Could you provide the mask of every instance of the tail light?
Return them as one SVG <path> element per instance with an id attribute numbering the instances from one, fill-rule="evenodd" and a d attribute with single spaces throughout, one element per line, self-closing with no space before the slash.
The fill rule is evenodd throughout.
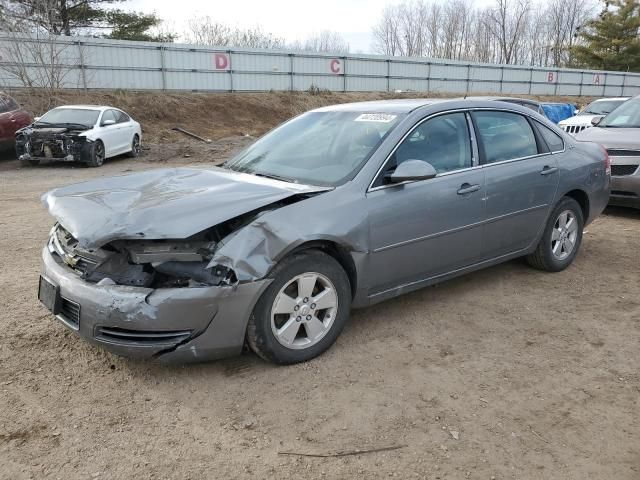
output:
<path id="1" fill-rule="evenodd" d="M 606 149 L 602 146 L 601 147 L 604 153 L 604 162 L 605 170 L 606 174 L 611 175 L 611 161 L 608 153 Z"/>

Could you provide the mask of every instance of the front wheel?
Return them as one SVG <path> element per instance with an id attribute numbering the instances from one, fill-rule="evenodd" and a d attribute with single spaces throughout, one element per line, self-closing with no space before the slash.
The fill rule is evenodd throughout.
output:
<path id="1" fill-rule="evenodd" d="M 91 167 L 99 167 L 103 165 L 105 157 L 105 148 L 103 143 L 99 139 L 92 144 L 91 149 L 89 156 L 89 160 L 87 161 L 87 165 Z"/>
<path id="2" fill-rule="evenodd" d="M 543 235 L 534 253 L 526 257 L 528 263 L 535 268 L 546 271 L 557 272 L 565 269 L 573 262 L 581 244 L 584 222 L 582 210 L 577 201 L 569 197 L 564 197 L 555 208 L 550 216 Z"/>
<path id="3" fill-rule="evenodd" d="M 252 350 L 265 360 L 281 364 L 291 364 L 309 360 L 321 354 L 333 344 L 341 332 L 349 317 L 351 301 L 351 291 L 349 279 L 340 264 L 332 257 L 320 251 L 311 250 L 289 256 L 275 267 L 270 277 L 274 279 L 256 304 L 247 328 L 247 341 Z"/>

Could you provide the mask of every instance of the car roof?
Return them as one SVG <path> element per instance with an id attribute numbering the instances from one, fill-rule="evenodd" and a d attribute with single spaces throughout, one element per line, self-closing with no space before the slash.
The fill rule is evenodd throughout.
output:
<path id="1" fill-rule="evenodd" d="M 95 110 L 99 110 L 101 111 L 109 109 L 114 109 L 119 110 L 118 108 L 109 106 L 92 105 L 88 105 L 84 104 L 85 105 L 62 105 L 54 108 L 56 109 L 60 109 L 64 108 L 69 109 L 76 109 Z"/>
<path id="2" fill-rule="evenodd" d="M 523 98 L 516 97 L 502 96 L 468 96 L 464 98 L 468 100 L 489 101 L 501 101 L 514 102 L 512 101 L 524 102 L 532 104 L 539 105 L 547 102 L 540 102 L 535 100 Z"/>
<path id="3" fill-rule="evenodd" d="M 311 110 L 314 112 L 360 112 L 365 113 L 369 112 L 382 113 L 408 113 L 422 107 L 440 105 L 452 103 L 470 102 L 474 104 L 468 106 L 487 106 L 495 101 L 516 100 L 539 105 L 540 103 L 532 100 L 509 97 L 458 97 L 456 98 L 438 98 L 436 99 L 428 98 L 399 99 L 368 101 L 331 105 Z M 517 104 L 509 102 L 512 106 Z"/>
<path id="4" fill-rule="evenodd" d="M 402 99 L 380 100 L 339 104 L 326 106 L 313 110 L 315 112 L 374 112 L 378 113 L 382 112 L 405 113 L 415 110 L 417 108 L 438 103 L 441 103 L 453 100 L 454 99 L 443 99 L 415 98 L 413 99 Z"/>

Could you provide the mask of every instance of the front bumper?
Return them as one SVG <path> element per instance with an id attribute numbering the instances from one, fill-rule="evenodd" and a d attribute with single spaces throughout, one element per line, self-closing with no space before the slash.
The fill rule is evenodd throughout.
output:
<path id="1" fill-rule="evenodd" d="M 208 287 L 155 289 L 114 285 L 99 285 L 84 281 L 45 247 L 42 253 L 43 265 L 42 276 L 58 287 L 62 298 L 71 308 L 64 309 L 56 316 L 62 323 L 85 339 L 119 355 L 138 358 L 154 358 L 168 362 L 189 362 L 216 359 L 239 354 L 243 346 L 247 322 L 255 303 L 269 283 L 268 279 L 226 287 Z"/>
<path id="2" fill-rule="evenodd" d="M 611 176 L 611 192 L 609 204 L 611 205 L 631 207 L 636 208 L 640 208 L 640 166 L 634 174 L 621 176 Z"/>
<path id="3" fill-rule="evenodd" d="M 18 156 L 20 161 L 47 161 L 51 160 L 52 161 L 56 161 L 73 162 L 80 161 L 80 157 L 69 154 L 64 156 L 56 157 L 55 156 L 49 157 L 39 157 L 30 155 L 25 153 Z"/>

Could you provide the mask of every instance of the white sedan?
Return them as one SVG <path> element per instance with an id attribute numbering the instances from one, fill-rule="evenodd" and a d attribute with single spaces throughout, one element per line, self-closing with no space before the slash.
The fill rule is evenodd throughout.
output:
<path id="1" fill-rule="evenodd" d="M 16 150 L 18 157 L 23 164 L 37 165 L 44 160 L 57 160 L 83 163 L 94 167 L 101 166 L 105 159 L 125 153 L 132 157 L 136 157 L 140 154 L 141 138 L 141 125 L 122 110 L 108 106 L 72 105 L 54 108 L 40 117 L 32 124 L 16 132 Z"/>

